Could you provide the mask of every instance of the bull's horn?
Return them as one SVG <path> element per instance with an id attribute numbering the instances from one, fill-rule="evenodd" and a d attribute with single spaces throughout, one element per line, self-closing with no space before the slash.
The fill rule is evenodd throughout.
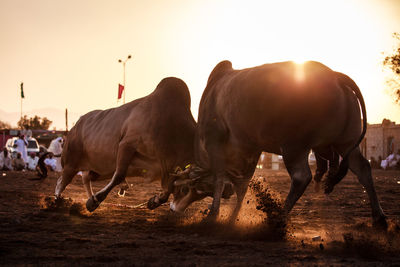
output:
<path id="1" fill-rule="evenodd" d="M 190 179 L 179 179 L 174 181 L 174 186 L 180 186 L 188 184 L 193 180 Z"/>

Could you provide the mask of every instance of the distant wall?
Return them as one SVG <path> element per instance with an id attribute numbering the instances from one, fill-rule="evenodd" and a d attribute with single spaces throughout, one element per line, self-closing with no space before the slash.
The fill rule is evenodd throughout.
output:
<path id="1" fill-rule="evenodd" d="M 383 160 L 391 153 L 396 152 L 400 149 L 400 125 L 397 124 L 388 120 L 384 120 L 382 124 L 374 124 L 368 125 L 367 131 L 364 139 L 366 150 L 362 152 L 366 158 L 370 160 L 372 156 L 377 160 L 380 156 Z"/>

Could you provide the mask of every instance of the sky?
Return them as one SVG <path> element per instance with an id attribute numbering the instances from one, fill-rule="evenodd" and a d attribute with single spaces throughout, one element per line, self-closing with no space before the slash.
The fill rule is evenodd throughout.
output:
<path id="1" fill-rule="evenodd" d="M 263 64 L 289 60 L 318 60 L 336 71 L 345 73 L 354 79 L 361 89 L 365 99 L 369 123 L 380 123 L 384 117 L 400 123 L 400 106 L 395 104 L 385 81 L 390 73 L 383 71 L 382 63 L 385 53 L 390 53 L 396 43 L 392 33 L 400 31 L 400 0 L 284 0 L 280 1 L 190 0 L 111 0 L 0 0 L 0 91 L 1 99 L 0 110 L 8 112 L 20 112 L 20 82 L 24 83 L 23 115 L 33 116 L 32 110 L 44 108 L 67 110 L 72 114 L 78 114 L 70 122 L 91 110 L 112 108 L 122 104 L 117 102 L 118 83 L 123 83 L 123 68 L 118 59 L 125 60 L 129 54 L 133 57 L 126 62 L 126 102 L 151 94 L 162 78 L 173 76 L 183 79 L 187 84 L 191 92 L 193 116 L 197 119 L 198 107 L 209 74 L 216 64 L 223 60 L 230 60 L 236 70 Z M 54 121 L 53 125 L 61 129 L 66 122 Z"/>

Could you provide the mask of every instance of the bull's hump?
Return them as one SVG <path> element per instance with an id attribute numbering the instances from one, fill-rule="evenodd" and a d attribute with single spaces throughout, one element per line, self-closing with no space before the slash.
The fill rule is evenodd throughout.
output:
<path id="1" fill-rule="evenodd" d="M 159 88 L 170 87 L 176 87 L 187 88 L 187 87 L 186 83 L 182 80 L 178 78 L 174 77 L 167 77 L 163 79 L 162 79 L 158 85 L 156 89 L 157 90 L 161 89 Z"/>
<path id="2" fill-rule="evenodd" d="M 167 102 L 171 101 L 182 104 L 190 109 L 190 102 L 191 102 L 189 90 L 185 82 L 179 78 L 173 77 L 167 77 L 160 81 L 160 82 L 157 86 L 152 95 L 157 98 L 162 99 Z"/>
<path id="3" fill-rule="evenodd" d="M 224 74 L 228 72 L 233 70 L 231 61 L 226 60 L 217 64 L 211 73 L 208 80 L 208 83 L 210 83 L 217 80 Z"/>

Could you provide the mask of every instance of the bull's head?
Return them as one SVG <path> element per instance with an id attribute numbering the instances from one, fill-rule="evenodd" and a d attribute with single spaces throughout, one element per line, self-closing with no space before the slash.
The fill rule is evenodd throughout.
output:
<path id="1" fill-rule="evenodd" d="M 174 192 L 173 190 L 174 200 L 170 204 L 171 210 L 177 212 L 183 212 L 189 205 L 195 201 L 197 201 L 209 196 L 213 198 L 214 192 L 214 182 L 213 175 L 211 172 L 194 165 L 192 165 L 183 171 L 178 170 L 175 174 L 171 174 L 177 178 L 174 182 Z M 229 198 L 233 193 L 233 187 L 231 183 L 227 181 L 224 186 L 223 198 Z"/>

